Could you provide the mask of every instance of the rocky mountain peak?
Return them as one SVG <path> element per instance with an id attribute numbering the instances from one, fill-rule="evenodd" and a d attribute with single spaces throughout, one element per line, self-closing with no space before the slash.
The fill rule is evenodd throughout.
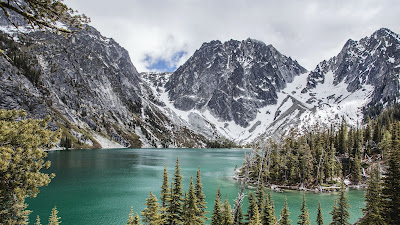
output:
<path id="1" fill-rule="evenodd" d="M 207 111 L 220 121 L 233 121 L 240 126 L 245 127 L 249 125 L 249 121 L 254 120 L 258 108 L 276 103 L 277 96 L 277 92 L 285 87 L 287 82 L 292 82 L 293 78 L 298 75 L 307 71 L 304 68 L 290 58 L 283 55 L 272 46 L 250 38 L 242 41 L 230 40 L 223 43 L 219 41 L 212 41 L 208 43 L 204 43 L 185 64 L 180 67 L 171 76 L 165 86 L 170 98 L 176 108 L 185 111 L 194 110 Z"/>

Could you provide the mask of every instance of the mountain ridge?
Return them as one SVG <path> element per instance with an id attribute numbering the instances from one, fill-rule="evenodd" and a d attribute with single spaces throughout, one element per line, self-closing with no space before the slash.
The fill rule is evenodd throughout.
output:
<path id="1" fill-rule="evenodd" d="M 348 40 L 338 55 L 319 63 L 314 70 L 308 72 L 295 60 L 282 54 L 272 46 L 253 39 L 206 42 L 180 67 L 174 73 L 138 73 L 130 60 L 128 52 L 112 39 L 103 37 L 99 32 L 90 26 L 66 38 L 55 34 L 32 31 L 27 31 L 22 35 L 12 29 L 5 27 L 6 21 L 0 20 L 1 29 L 7 33 L 1 33 L 1 47 L 5 55 L 1 55 L 1 71 L 0 106 L 7 109 L 25 109 L 32 117 L 41 118 L 49 114 L 54 118 L 50 124 L 53 130 L 62 128 L 64 139 L 72 139 L 76 147 L 95 147 L 114 146 L 106 144 L 107 140 L 120 147 L 206 147 L 210 141 L 228 139 L 240 144 L 252 143 L 266 137 L 283 135 L 291 128 L 303 130 L 318 123 L 326 125 L 343 117 L 352 125 L 360 123 L 365 112 L 378 111 L 397 99 L 399 94 L 400 52 L 400 39 L 398 35 L 386 28 L 379 29 L 370 36 L 357 41 Z M 25 59 L 26 63 L 21 65 L 21 59 Z"/>

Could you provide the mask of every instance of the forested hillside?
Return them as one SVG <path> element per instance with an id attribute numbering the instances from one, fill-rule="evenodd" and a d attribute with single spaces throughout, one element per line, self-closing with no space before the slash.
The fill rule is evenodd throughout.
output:
<path id="1" fill-rule="evenodd" d="M 316 188 L 323 190 L 328 186 L 337 184 L 340 179 L 344 178 L 354 185 L 363 184 L 370 175 L 372 166 L 376 164 L 384 165 L 388 158 L 388 154 L 397 140 L 398 124 L 400 120 L 400 108 L 399 103 L 389 107 L 379 116 L 373 120 L 367 118 L 364 126 L 360 124 L 356 127 L 349 126 L 343 118 L 341 121 L 340 126 L 336 127 L 332 125 L 329 130 L 317 125 L 303 135 L 292 129 L 289 135 L 279 140 L 275 139 L 269 139 L 256 147 L 254 152 L 250 155 L 238 174 L 239 178 L 244 178 L 247 169 L 249 172 L 249 182 L 255 184 L 259 183 L 268 186 L 274 185 L 291 186 L 295 186 L 292 188 Z M 385 166 L 381 168 L 385 172 Z"/>

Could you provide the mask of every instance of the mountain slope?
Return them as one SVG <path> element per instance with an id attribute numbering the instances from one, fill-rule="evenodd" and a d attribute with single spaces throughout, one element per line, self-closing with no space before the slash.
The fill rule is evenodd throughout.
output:
<path id="1" fill-rule="evenodd" d="M 153 88 L 155 96 L 167 103 L 160 109 L 171 112 L 182 121 L 187 122 L 192 129 L 207 135 L 220 134 L 239 143 L 248 143 L 261 138 L 285 133 L 291 128 L 305 130 L 316 124 L 329 126 L 331 123 L 340 122 L 342 117 L 352 125 L 362 124 L 364 112 L 377 104 L 381 107 L 397 98 L 399 94 L 400 46 L 399 36 L 384 27 L 371 35 L 358 41 L 349 40 L 338 55 L 318 64 L 314 70 L 308 73 L 294 61 L 282 55 L 271 46 L 250 39 L 240 42 L 232 40 L 224 43 L 217 41 L 203 44 L 187 62 L 172 74 L 152 74 L 149 80 L 150 73 L 143 77 L 151 87 L 153 82 L 158 84 L 157 88 Z"/>
<path id="2" fill-rule="evenodd" d="M 307 71 L 296 62 L 278 52 L 274 47 L 252 39 L 241 41 L 230 40 L 224 43 L 214 41 L 203 44 L 185 64 L 180 67 L 171 76 L 165 86 L 170 98 L 176 108 L 184 111 L 188 111 L 194 109 L 202 111 L 209 111 L 209 113 L 219 120 L 228 122 L 233 121 L 237 124 L 243 127 L 248 127 L 250 121 L 254 120 L 257 113 L 257 109 L 268 105 L 275 104 L 277 99 L 276 92 L 283 89 L 287 83 L 292 81 L 294 77 Z"/>
<path id="3" fill-rule="evenodd" d="M 3 84 L 0 89 L 0 107 L 8 109 L 25 109 L 33 117 L 43 117 L 50 114 L 53 119 L 51 125 L 53 129 L 62 128 L 64 142 L 73 140 L 73 147 L 163 147 L 200 147 L 205 145 L 206 139 L 201 135 L 192 132 L 185 127 L 176 125 L 157 109 L 158 102 L 153 101 L 151 89 L 143 83 L 131 62 L 127 51 L 120 46 L 113 39 L 105 38 L 96 30 L 89 26 L 85 29 L 77 31 L 71 36 L 66 38 L 59 35 L 25 29 L 25 33 L 17 32 L 3 21 L 1 29 L 7 33 L 1 33 L 1 48 L 5 54 L 0 57 L 1 62 L 0 69 L 2 73 L 0 78 Z"/>

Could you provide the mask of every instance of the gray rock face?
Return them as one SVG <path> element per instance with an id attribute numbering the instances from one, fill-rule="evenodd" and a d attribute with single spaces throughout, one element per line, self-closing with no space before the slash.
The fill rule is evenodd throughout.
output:
<path id="1" fill-rule="evenodd" d="M 319 64 L 314 71 L 310 72 L 308 79 L 307 88 L 312 89 L 319 83 L 323 83 L 327 72 L 332 70 L 334 74 L 334 85 L 344 81 L 347 85 L 347 91 L 352 92 L 363 88 L 363 85 L 372 85 L 374 90 L 372 103 L 380 102 L 384 103 L 395 99 L 399 94 L 400 52 L 400 36 L 386 28 L 382 28 L 375 32 L 370 37 L 366 37 L 358 41 L 348 40 L 339 54 L 328 61 L 324 61 Z"/>
<path id="2" fill-rule="evenodd" d="M 154 100 L 152 90 L 144 84 L 135 68 L 132 64 L 127 51 L 112 39 L 103 37 L 97 30 L 89 26 L 85 29 L 76 31 L 73 35 L 66 37 L 48 32 L 44 33 L 39 31 L 22 34 L 15 32 L 1 33 L 2 43 L 1 49 L 6 53 L 0 56 L 0 79 L 2 83 L 0 87 L 0 107 L 8 109 L 25 109 L 33 117 L 42 118 L 48 115 L 52 116 L 54 129 L 62 128 L 69 135 L 79 139 L 82 145 L 87 142 L 96 147 L 101 147 L 94 137 L 100 135 L 113 140 L 126 147 L 200 147 L 204 145 L 205 138 L 193 132 L 188 132 L 187 128 L 176 125 L 160 112 L 155 104 L 162 104 Z M 14 60 L 14 56 L 20 57 L 25 64 Z M 0 16 L 1 25 L 7 24 Z M 175 136 L 180 136 L 183 140 L 172 138 Z"/>
<path id="3" fill-rule="evenodd" d="M 222 43 L 219 41 L 212 41 L 208 43 L 204 43 L 185 64 L 180 67 L 174 72 L 165 86 L 169 94 L 169 98 L 173 101 L 176 108 L 186 111 L 196 109 L 201 111 L 209 110 L 212 115 L 222 121 L 233 121 L 237 124 L 243 127 L 249 126 L 249 122 L 255 119 L 257 113 L 257 109 L 267 105 L 276 104 L 277 100 L 277 91 L 286 87 L 286 83 L 291 82 L 295 76 L 307 71 L 295 61 L 279 53 L 274 47 L 252 39 L 241 41 L 232 40 Z"/>

